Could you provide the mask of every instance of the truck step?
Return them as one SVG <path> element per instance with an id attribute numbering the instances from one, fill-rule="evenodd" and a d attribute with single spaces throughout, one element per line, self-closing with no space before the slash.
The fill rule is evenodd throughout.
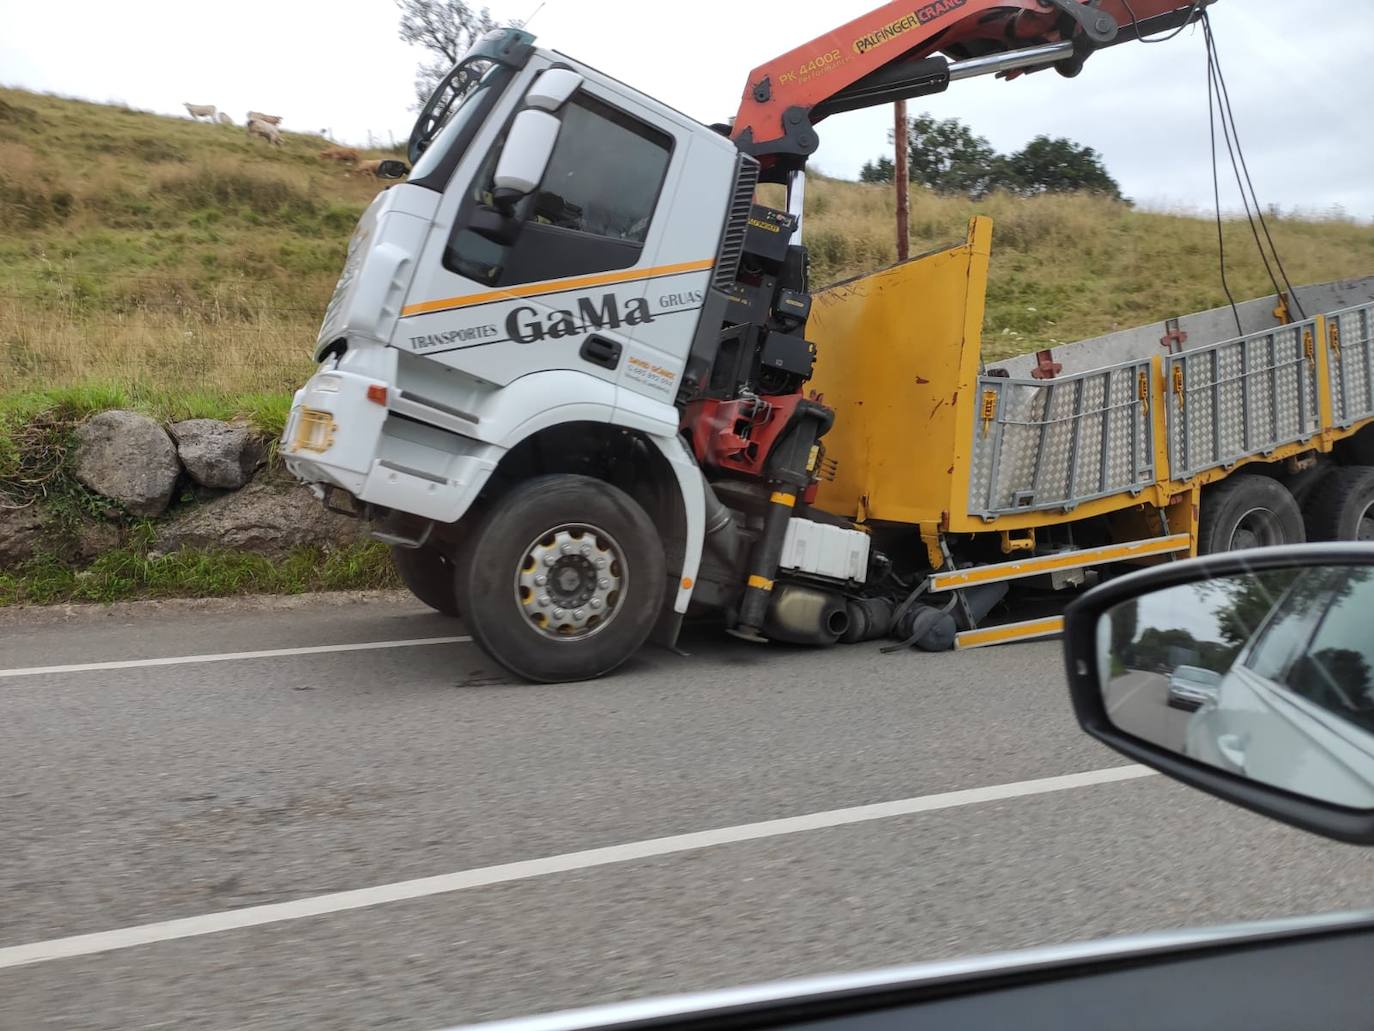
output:
<path id="1" fill-rule="evenodd" d="M 1192 545 L 1190 534 L 1163 537 L 1017 560 L 1010 562 L 933 574 L 930 578 L 928 591 L 936 593 L 1011 581 L 1045 574 L 1189 551 Z"/>
<path id="2" fill-rule="evenodd" d="M 1062 634 L 1065 619 L 1061 615 L 1023 622 L 989 627 L 959 633 L 956 639 L 956 650 L 970 650 L 1051 637 Z"/>

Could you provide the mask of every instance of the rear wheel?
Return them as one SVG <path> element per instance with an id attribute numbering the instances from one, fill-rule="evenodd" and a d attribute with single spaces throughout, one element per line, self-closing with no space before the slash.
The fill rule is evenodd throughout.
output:
<path id="1" fill-rule="evenodd" d="M 1210 554 L 1304 542 L 1306 538 L 1302 514 L 1292 495 L 1284 485 L 1267 476 L 1241 473 L 1204 489 L 1199 529 L 1199 553 Z"/>
<path id="2" fill-rule="evenodd" d="M 432 547 L 404 548 L 392 546 L 391 551 L 393 564 L 405 585 L 418 600 L 446 616 L 455 617 L 459 616 L 455 579 L 455 566 L 448 556 Z"/>
<path id="3" fill-rule="evenodd" d="M 1308 539 L 1314 541 L 1351 541 L 1374 542 L 1374 469 L 1363 467 L 1338 467 L 1328 471 L 1309 496 L 1304 511 Z"/>
<path id="4" fill-rule="evenodd" d="M 457 598 L 475 641 L 498 662 L 524 679 L 540 682 L 564 682 L 597 678 L 617 668 L 644 644 L 658 617 L 665 590 L 665 558 L 654 525 L 642 508 L 624 492 L 601 481 L 577 475 L 553 475 L 528 481 L 497 500 L 465 541 L 456 572 Z"/>

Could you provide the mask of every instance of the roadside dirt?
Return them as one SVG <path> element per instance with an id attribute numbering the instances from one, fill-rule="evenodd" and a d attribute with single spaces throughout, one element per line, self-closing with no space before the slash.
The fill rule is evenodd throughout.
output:
<path id="1" fill-rule="evenodd" d="M 254 612 L 291 611 L 307 607 L 317 608 L 323 605 L 350 606 L 382 602 L 402 602 L 412 598 L 406 590 L 312 593 L 293 595 L 261 595 L 224 598 L 161 599 L 102 604 L 70 604 L 47 606 L 17 606 L 0 608 L 0 628 L 22 625 L 26 627 L 107 620 L 121 620 L 152 616 L 158 613 L 222 613 L 226 615 Z"/>

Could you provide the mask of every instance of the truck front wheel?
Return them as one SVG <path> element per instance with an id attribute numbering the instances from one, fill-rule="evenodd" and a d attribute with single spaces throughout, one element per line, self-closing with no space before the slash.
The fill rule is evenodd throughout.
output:
<path id="1" fill-rule="evenodd" d="M 588 680 L 614 671 L 643 645 L 658 617 L 665 590 L 665 560 L 662 545 L 647 513 L 623 491 L 596 479 L 574 475 L 550 475 L 528 481 L 498 499 L 464 542 L 456 570 L 457 599 L 473 638 L 491 657 L 522 678 L 547 683 Z"/>

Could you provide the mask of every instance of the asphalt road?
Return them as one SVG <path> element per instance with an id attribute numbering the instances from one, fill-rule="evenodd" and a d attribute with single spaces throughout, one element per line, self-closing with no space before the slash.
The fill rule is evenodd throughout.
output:
<path id="1" fill-rule="evenodd" d="M 1194 713 L 1170 707 L 1168 703 L 1169 677 L 1159 674 L 1140 671 L 1131 671 L 1108 682 L 1106 702 L 1108 717 L 1115 726 L 1146 741 L 1179 752 L 1183 751 L 1188 722 Z"/>
<path id="2" fill-rule="evenodd" d="M 1369 906 L 1374 899 L 1374 854 L 1302 836 L 1158 778 L 1050 780 L 1127 765 L 1076 729 L 1052 642 L 953 656 L 882 656 L 875 645 L 823 652 L 757 648 L 699 631 L 685 642 L 689 657 L 651 650 L 614 678 L 581 686 L 535 687 L 512 683 L 467 642 L 340 650 L 360 644 L 462 636 L 461 626 L 396 598 L 252 605 L 131 606 L 104 613 L 0 615 L 0 1028 L 430 1028 L 564 1007 L 1151 930 Z M 209 655 L 218 660 L 148 665 L 147 660 Z M 310 653 L 248 657 L 236 653 L 308 648 Z M 101 668 L 31 672 L 79 663 Z"/>

